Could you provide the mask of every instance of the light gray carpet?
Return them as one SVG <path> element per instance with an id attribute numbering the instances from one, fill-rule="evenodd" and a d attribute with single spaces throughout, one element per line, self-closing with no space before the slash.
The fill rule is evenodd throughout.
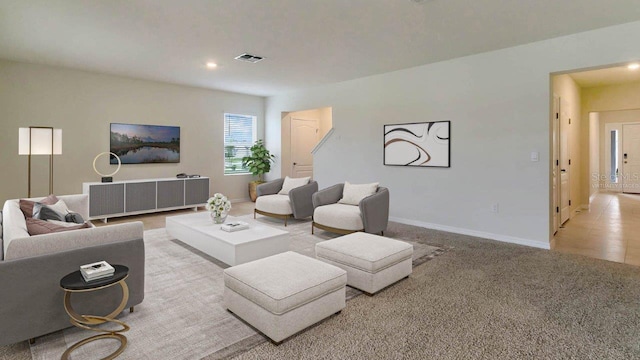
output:
<path id="1" fill-rule="evenodd" d="M 163 229 L 145 231 L 146 259 L 146 280 L 145 299 L 132 314 L 125 312 L 121 319 L 131 326 L 131 330 L 125 334 L 129 340 L 128 349 L 117 359 L 199 359 L 206 356 L 210 359 L 229 357 L 245 351 L 267 341 L 250 327 L 225 310 L 222 305 L 223 285 L 222 270 L 226 265 L 170 237 Z M 70 328 L 39 338 L 31 348 L 32 358 L 39 360 L 59 358 L 65 348 L 93 334 L 76 328 Z M 315 243 L 337 235 L 319 231 L 316 236 L 310 235 L 310 222 L 293 221 L 286 229 L 291 236 L 291 250 L 313 257 Z M 73 359 L 96 359 L 107 355 L 117 348 L 117 342 L 102 340 L 81 347 L 73 353 Z M 440 253 L 439 248 L 413 241 L 416 263 L 420 263 Z M 283 228 L 281 221 L 262 217 L 258 221 Z M 356 289 L 350 289 L 348 293 L 349 299 L 359 294 Z M 23 354 L 25 351 L 16 351 L 15 355 Z"/>
<path id="2" fill-rule="evenodd" d="M 262 344 L 240 355 L 236 359 L 548 359 L 640 359 L 640 269 L 632 266 L 497 242 L 392 223 L 387 232 L 390 236 L 401 236 L 407 239 L 422 239 L 437 246 L 450 246 L 451 250 L 429 262 L 415 268 L 410 278 L 372 297 L 361 296 L 350 301 L 342 313 L 276 347 L 270 344 Z"/>

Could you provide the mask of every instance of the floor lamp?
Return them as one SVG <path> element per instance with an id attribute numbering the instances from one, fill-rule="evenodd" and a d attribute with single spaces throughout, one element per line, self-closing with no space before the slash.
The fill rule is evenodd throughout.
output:
<path id="1" fill-rule="evenodd" d="M 28 155 L 28 197 L 31 197 L 31 155 L 49 155 L 49 194 L 53 194 L 53 155 L 58 155 L 62 154 L 62 130 L 51 127 L 44 127 L 33 126 L 26 128 L 19 128 L 19 155 Z"/>

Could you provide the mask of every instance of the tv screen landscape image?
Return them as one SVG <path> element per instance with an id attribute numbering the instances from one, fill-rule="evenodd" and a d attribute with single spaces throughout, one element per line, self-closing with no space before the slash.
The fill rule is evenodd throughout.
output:
<path id="1" fill-rule="evenodd" d="M 110 130 L 110 151 L 118 156 L 123 164 L 160 163 L 180 163 L 180 127 L 174 126 L 145 125 L 131 124 L 111 123 Z M 118 163 L 115 157 L 111 156 L 110 163 L 114 165 Z"/>

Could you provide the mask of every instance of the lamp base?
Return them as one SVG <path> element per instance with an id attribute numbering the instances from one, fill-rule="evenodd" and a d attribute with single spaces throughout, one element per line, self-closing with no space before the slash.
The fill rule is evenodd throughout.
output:
<path id="1" fill-rule="evenodd" d="M 102 183 L 109 183 L 113 182 L 113 177 L 102 177 L 101 180 Z"/>

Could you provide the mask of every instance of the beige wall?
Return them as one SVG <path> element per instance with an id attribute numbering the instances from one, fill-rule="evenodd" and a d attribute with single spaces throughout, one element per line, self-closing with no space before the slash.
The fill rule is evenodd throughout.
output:
<path id="1" fill-rule="evenodd" d="M 633 83 L 587 88 L 583 89 L 583 101 L 588 107 L 588 111 L 603 111 L 640 109 L 640 82 Z"/>
<path id="2" fill-rule="evenodd" d="M 332 111 L 330 107 L 291 112 L 283 112 L 281 120 L 281 164 L 289 164 L 281 167 L 281 177 L 292 176 L 291 159 L 290 153 L 291 145 L 291 119 L 292 117 L 304 119 L 314 119 L 318 120 L 319 130 L 319 139 L 322 139 L 332 127 Z"/>
<path id="3" fill-rule="evenodd" d="M 82 193 L 82 182 L 99 181 L 100 177 L 93 172 L 92 163 L 96 154 L 109 150 L 109 123 L 114 122 L 181 126 L 181 162 L 176 164 L 154 164 L 124 165 L 113 180 L 170 177 L 182 172 L 212 177 L 211 192 L 223 192 L 232 199 L 247 199 L 247 183 L 252 177 L 248 175 L 223 176 L 223 113 L 228 112 L 256 115 L 258 119 L 258 137 L 262 138 L 264 131 L 264 98 L 259 97 L 73 70 L 5 61 L 0 61 L 0 119 L 2 126 L 0 137 L 0 162 L 3 171 L 0 177 L 0 200 L 22 197 L 27 195 L 27 156 L 18 156 L 18 128 L 32 125 L 49 126 L 63 129 L 63 154 L 55 157 L 54 192 L 58 194 Z M 34 163 L 33 195 L 44 195 L 48 192 L 47 161 L 39 156 Z M 99 169 L 104 172 L 114 169 L 103 156 Z"/>
<path id="4" fill-rule="evenodd" d="M 588 162 L 588 154 L 581 151 L 582 135 L 581 106 L 581 89 L 569 75 L 558 75 L 553 77 L 553 93 L 561 98 L 561 107 L 560 111 L 566 113 L 572 121 L 569 127 L 569 158 L 571 159 L 570 178 L 570 186 L 571 212 L 572 216 L 583 204 L 588 205 L 588 194 L 585 201 L 582 191 L 583 185 L 582 179 L 587 175 L 583 174 L 583 169 L 588 169 L 588 163 L 584 163 L 586 158 Z M 588 121 L 586 126 L 588 127 Z"/>

